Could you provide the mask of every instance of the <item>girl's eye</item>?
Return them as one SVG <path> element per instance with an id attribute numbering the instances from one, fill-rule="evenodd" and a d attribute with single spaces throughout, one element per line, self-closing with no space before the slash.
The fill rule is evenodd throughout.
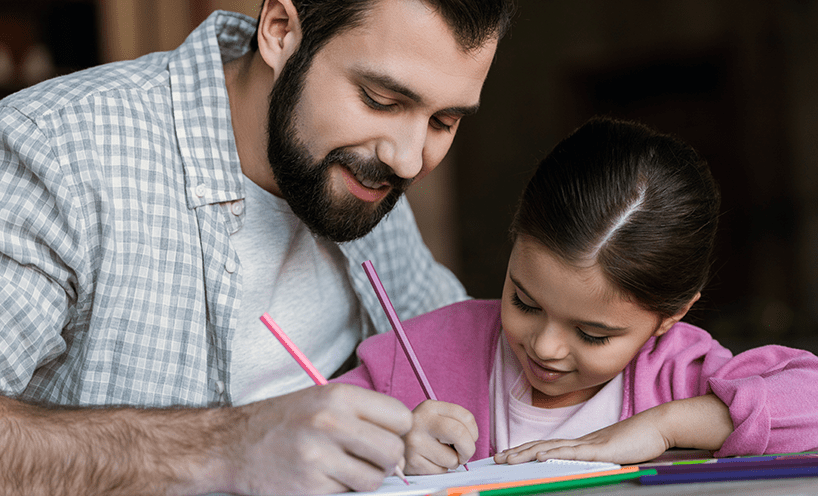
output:
<path id="1" fill-rule="evenodd" d="M 525 313 L 529 313 L 536 312 L 537 308 L 528 305 L 523 302 L 519 297 L 516 291 L 511 295 L 511 301 L 513 305 Z"/>
<path id="2" fill-rule="evenodd" d="M 387 110 L 394 105 L 390 104 L 384 104 L 379 102 L 370 96 L 368 92 L 362 87 L 360 89 L 361 97 L 365 104 L 371 108 L 377 110 Z"/>
<path id="3" fill-rule="evenodd" d="M 600 337 L 587 334 L 578 327 L 577 326 L 576 330 L 581 340 L 589 344 L 594 345 L 603 345 L 609 342 L 610 338 L 609 336 L 604 336 Z"/>

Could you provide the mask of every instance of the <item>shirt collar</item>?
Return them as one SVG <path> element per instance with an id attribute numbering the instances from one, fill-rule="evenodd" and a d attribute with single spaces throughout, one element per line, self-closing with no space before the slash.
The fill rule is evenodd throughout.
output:
<path id="1" fill-rule="evenodd" d="M 247 51 L 249 38 L 255 33 L 255 21 L 245 15 L 221 11 L 216 11 L 191 33 L 185 41 L 170 56 L 169 69 L 173 117 L 185 172 L 186 194 L 189 208 L 195 208 L 203 205 L 237 200 L 244 197 L 242 172 L 232 127 L 229 101 L 225 81 L 223 62 L 234 59 Z"/>

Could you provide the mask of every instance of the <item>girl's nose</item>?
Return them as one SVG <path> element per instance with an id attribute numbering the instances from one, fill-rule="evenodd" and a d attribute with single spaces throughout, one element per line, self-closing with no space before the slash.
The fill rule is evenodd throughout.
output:
<path id="1" fill-rule="evenodd" d="M 544 361 L 553 360 L 559 360 L 567 357 L 569 353 L 569 349 L 564 331 L 552 325 L 548 325 L 532 337 L 532 348 L 538 358 Z"/>

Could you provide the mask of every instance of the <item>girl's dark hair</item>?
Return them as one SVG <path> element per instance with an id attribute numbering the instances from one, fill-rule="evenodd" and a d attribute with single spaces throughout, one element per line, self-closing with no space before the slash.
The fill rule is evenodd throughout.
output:
<path id="1" fill-rule="evenodd" d="M 594 118 L 558 144 L 540 164 L 521 196 L 511 227 L 512 240 L 521 235 L 530 236 L 565 262 L 577 266 L 597 263 L 611 284 L 637 304 L 665 318 L 675 315 L 706 285 L 715 241 L 720 204 L 719 190 L 706 162 L 688 145 L 673 136 L 662 134 L 641 124 L 606 118 Z"/>
<path id="2" fill-rule="evenodd" d="M 480 47 L 493 37 L 501 39 L 509 28 L 514 9 L 513 0 L 422 0 L 440 14 L 450 27 L 456 38 L 464 50 L 472 50 Z M 303 34 L 300 50 L 306 50 L 308 60 L 333 37 L 360 24 L 365 16 L 377 0 L 292 0 L 297 10 Z M 255 52 L 258 48 L 257 40 L 258 30 L 250 40 L 250 49 Z"/>

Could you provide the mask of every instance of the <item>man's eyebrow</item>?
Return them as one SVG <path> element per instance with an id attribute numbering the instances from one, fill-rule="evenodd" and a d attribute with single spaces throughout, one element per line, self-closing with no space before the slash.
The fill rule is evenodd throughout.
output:
<path id="1" fill-rule="evenodd" d="M 384 74 L 380 74 L 366 69 L 357 69 L 354 71 L 357 76 L 370 82 L 378 85 L 389 91 L 402 95 L 421 105 L 424 103 L 422 97 L 404 84 L 389 76 Z M 475 114 L 479 107 L 479 103 L 471 106 L 455 106 L 442 109 L 435 112 L 435 114 L 439 114 L 453 116 L 466 116 Z"/>
<path id="2" fill-rule="evenodd" d="M 472 106 L 458 106 L 446 108 L 438 111 L 436 114 L 446 115 L 456 117 L 462 117 L 466 116 L 473 115 L 478 111 L 479 107 L 479 103 Z"/>

